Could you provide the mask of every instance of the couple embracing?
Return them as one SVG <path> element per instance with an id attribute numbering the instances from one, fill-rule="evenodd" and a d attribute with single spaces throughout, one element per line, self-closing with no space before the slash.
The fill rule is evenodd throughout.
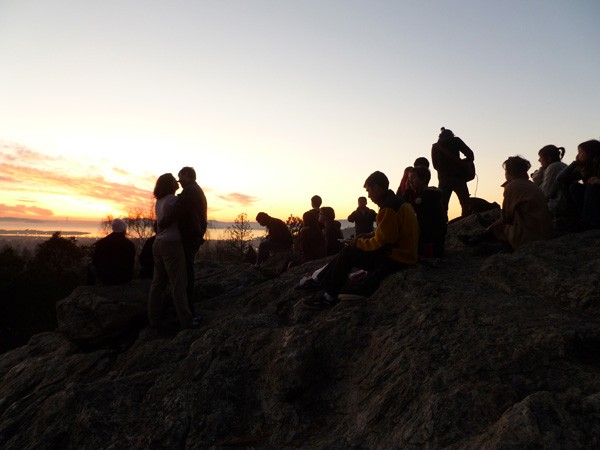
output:
<path id="1" fill-rule="evenodd" d="M 192 328 L 198 326 L 200 318 L 195 316 L 193 304 L 194 294 L 194 258 L 204 240 L 203 236 L 207 227 L 207 202 L 203 191 L 197 183 L 195 170 L 191 167 L 183 167 L 178 174 L 178 180 L 169 172 L 158 177 L 153 193 L 156 200 L 155 210 L 158 229 L 153 247 L 154 271 L 148 305 L 148 314 L 151 327 L 158 328 L 163 311 L 162 294 L 168 282 L 170 286 L 175 308 L 182 329 Z M 180 184 L 183 189 L 179 196 L 174 196 Z"/>

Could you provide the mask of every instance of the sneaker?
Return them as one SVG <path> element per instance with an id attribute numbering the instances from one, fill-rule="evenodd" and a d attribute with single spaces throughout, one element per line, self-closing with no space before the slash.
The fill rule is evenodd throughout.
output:
<path id="1" fill-rule="evenodd" d="M 312 277 L 308 276 L 301 279 L 298 285 L 297 285 L 293 288 L 296 290 L 310 291 L 317 290 L 323 289 L 322 288 L 319 282 L 315 281 Z"/>
<path id="2" fill-rule="evenodd" d="M 303 306 L 310 309 L 324 309 L 329 308 L 337 303 L 337 300 L 332 297 L 327 293 L 323 293 L 304 300 L 303 302 Z"/>
<path id="3" fill-rule="evenodd" d="M 338 300 L 343 301 L 363 301 L 368 299 L 368 297 L 363 295 L 350 293 L 342 293 L 338 295 Z"/>

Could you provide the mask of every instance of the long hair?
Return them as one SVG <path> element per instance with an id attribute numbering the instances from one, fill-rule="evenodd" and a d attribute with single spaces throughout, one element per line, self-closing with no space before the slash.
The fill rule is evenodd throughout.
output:
<path id="1" fill-rule="evenodd" d="M 153 193 L 155 198 L 158 200 L 170 194 L 174 194 L 178 187 L 177 181 L 174 176 L 170 173 L 165 173 L 157 179 Z"/>

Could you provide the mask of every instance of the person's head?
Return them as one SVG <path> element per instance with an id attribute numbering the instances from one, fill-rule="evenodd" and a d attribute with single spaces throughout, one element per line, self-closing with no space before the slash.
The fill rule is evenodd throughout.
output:
<path id="1" fill-rule="evenodd" d="M 313 211 L 308 211 L 304 213 L 302 218 L 303 222 L 303 227 L 318 227 L 318 215 Z"/>
<path id="2" fill-rule="evenodd" d="M 414 167 L 422 167 L 429 168 L 430 166 L 430 164 L 427 158 L 423 157 L 418 157 L 414 162 Z"/>
<path id="3" fill-rule="evenodd" d="M 115 233 L 123 233 L 123 235 L 126 231 L 127 227 L 126 222 L 121 219 L 117 218 L 112 221 L 111 227 L 112 225 L 112 231 Z"/>
<path id="4" fill-rule="evenodd" d="M 333 222 L 335 219 L 335 212 L 333 208 L 331 207 L 321 207 L 319 211 L 319 222 L 325 223 L 325 224 Z"/>
<path id="5" fill-rule="evenodd" d="M 362 196 L 358 198 L 358 206 L 361 207 L 366 207 L 367 203 L 367 198 L 363 196 Z"/>
<path id="6" fill-rule="evenodd" d="M 454 137 L 454 133 L 450 130 L 443 127 L 442 127 L 440 132 L 439 137 L 440 140 Z"/>
<path id="7" fill-rule="evenodd" d="M 428 168 L 421 166 L 416 166 L 411 172 L 409 176 L 409 181 L 410 185 L 415 192 L 420 192 L 427 188 L 431 178 L 431 174 Z"/>
<path id="8" fill-rule="evenodd" d="M 578 149 L 578 153 L 576 157 L 577 161 L 583 164 L 591 164 L 595 160 L 600 159 L 600 141 L 596 140 L 589 140 L 579 144 Z"/>
<path id="9" fill-rule="evenodd" d="M 562 147 L 558 147 L 554 145 L 547 145 L 540 149 L 538 153 L 541 166 L 544 169 L 554 162 L 560 161 L 563 157 L 565 153 L 565 149 Z"/>
<path id="10" fill-rule="evenodd" d="M 156 199 L 161 199 L 167 195 L 175 193 L 179 187 L 178 183 L 174 176 L 170 173 L 165 173 L 157 179 L 153 193 Z"/>
<path id="11" fill-rule="evenodd" d="M 258 224 L 262 226 L 266 226 L 268 221 L 270 217 L 267 213 L 263 212 L 259 212 L 256 217 L 256 220 Z"/>
<path id="12" fill-rule="evenodd" d="M 196 179 L 196 174 L 195 170 L 191 167 L 186 166 L 181 169 L 178 174 L 179 179 L 179 183 L 184 187 L 191 182 L 194 182 Z"/>
<path id="13" fill-rule="evenodd" d="M 363 187 L 367 190 L 368 196 L 375 204 L 380 205 L 387 193 L 389 186 L 389 181 L 386 175 L 380 171 L 376 171 L 371 174 L 366 180 Z"/>
<path id="14" fill-rule="evenodd" d="M 322 200 L 320 196 L 318 195 L 314 195 L 311 199 L 311 205 L 313 209 L 319 209 L 322 203 Z"/>
<path id="15" fill-rule="evenodd" d="M 509 157 L 503 164 L 503 167 L 505 171 L 505 176 L 507 181 L 510 181 L 514 179 L 521 178 L 528 179 L 528 172 L 531 167 L 530 162 L 520 156 Z"/>

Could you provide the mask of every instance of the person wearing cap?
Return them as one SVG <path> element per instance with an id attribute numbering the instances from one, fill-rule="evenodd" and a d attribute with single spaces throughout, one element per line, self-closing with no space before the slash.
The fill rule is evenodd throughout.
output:
<path id="1" fill-rule="evenodd" d="M 471 213 L 470 198 L 467 181 L 473 178 L 474 174 L 471 177 L 466 173 L 463 162 L 472 163 L 474 160 L 474 153 L 465 143 L 450 130 L 442 127 L 437 142 L 433 144 L 431 152 L 433 166 L 436 170 L 438 174 L 439 188 L 442 192 L 443 205 L 447 211 L 450 198 L 454 191 L 458 197 L 462 210 L 462 217 Z M 460 154 L 464 155 L 465 159 L 460 159 Z"/>
<path id="2" fill-rule="evenodd" d="M 133 277 L 136 251 L 133 242 L 126 237 L 127 224 L 121 219 L 118 218 L 113 220 L 111 226 L 113 231 L 109 235 L 97 241 L 94 245 L 94 249 L 91 263 L 88 267 L 88 284 L 93 285 L 97 279 L 102 283 L 108 285 L 113 285 L 122 284 L 131 281 Z"/>

